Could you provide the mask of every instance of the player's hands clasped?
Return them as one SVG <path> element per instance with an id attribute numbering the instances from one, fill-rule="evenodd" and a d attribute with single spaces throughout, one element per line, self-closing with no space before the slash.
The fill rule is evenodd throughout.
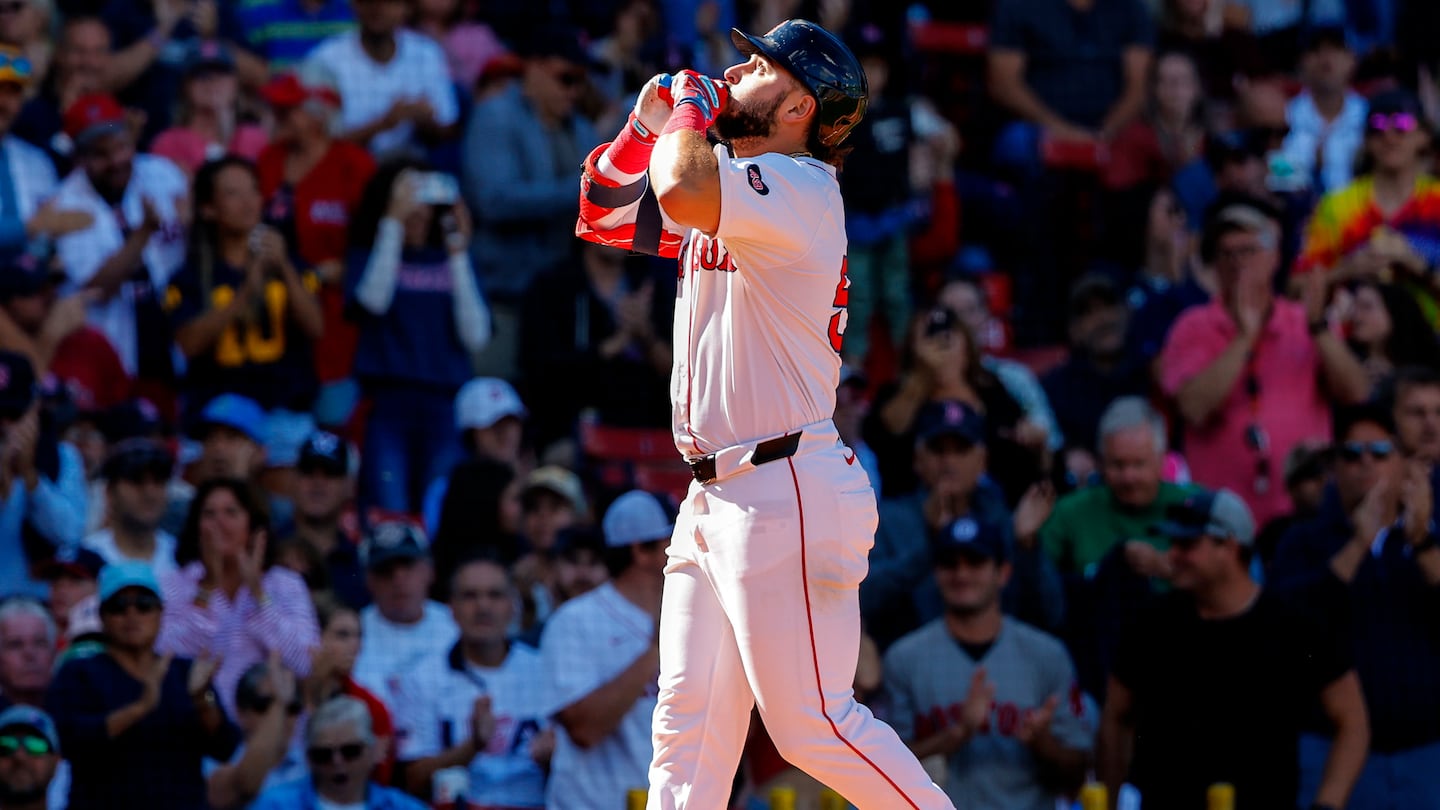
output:
<path id="1" fill-rule="evenodd" d="M 675 106 L 686 103 L 696 104 L 702 111 L 707 125 L 712 124 L 728 101 L 728 85 L 724 82 L 707 77 L 692 70 L 685 70 L 673 76 L 669 90 Z"/>

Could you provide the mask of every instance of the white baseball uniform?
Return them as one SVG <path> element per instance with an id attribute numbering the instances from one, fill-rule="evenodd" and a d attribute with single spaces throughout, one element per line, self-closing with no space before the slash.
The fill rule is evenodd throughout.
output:
<path id="1" fill-rule="evenodd" d="M 896 734 L 854 700 L 852 688 L 860 636 L 858 593 L 877 521 L 875 498 L 865 473 L 832 425 L 848 294 L 843 203 L 833 167 L 810 157 L 773 153 L 738 159 L 717 145 L 721 194 L 719 225 L 714 236 L 691 230 L 680 239 L 660 239 L 661 250 L 680 241 L 672 394 L 676 445 L 689 461 L 714 454 L 714 481 L 693 484 L 678 516 L 669 554 L 660 628 L 660 691 L 653 724 L 655 753 L 650 772 L 649 810 L 724 808 L 747 731 L 749 708 L 756 704 L 781 755 L 864 810 L 953 808 Z M 634 221 L 645 200 L 607 213 L 582 204 L 581 236 L 605 243 L 645 230 Z M 799 434 L 791 454 L 752 464 L 757 444 Z M 597 181 L 592 172 L 582 186 L 582 196 Z M 672 235 L 686 230 L 663 219 Z"/>

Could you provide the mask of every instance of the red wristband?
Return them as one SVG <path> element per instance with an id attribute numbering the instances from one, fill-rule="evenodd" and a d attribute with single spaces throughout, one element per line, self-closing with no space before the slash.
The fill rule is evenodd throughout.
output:
<path id="1" fill-rule="evenodd" d="M 703 134 L 708 128 L 708 122 L 704 111 L 698 103 L 688 102 L 677 103 L 665 127 L 662 131 L 662 135 L 681 130 L 692 130 Z"/>
<path id="2" fill-rule="evenodd" d="M 605 154 L 611 165 L 624 174 L 640 174 L 646 171 L 654 144 L 659 136 L 648 131 L 632 112 L 626 125 L 611 144 Z"/>

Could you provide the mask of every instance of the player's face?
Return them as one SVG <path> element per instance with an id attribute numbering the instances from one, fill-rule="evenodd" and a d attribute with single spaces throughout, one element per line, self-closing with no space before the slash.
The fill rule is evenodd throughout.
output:
<path id="1" fill-rule="evenodd" d="M 935 568 L 937 584 L 948 612 L 961 616 L 972 616 L 998 607 L 1000 593 L 1009 577 L 1010 567 L 987 557 L 973 556 L 966 554 L 953 554 L 937 559 Z"/>
<path id="2" fill-rule="evenodd" d="M 715 120 L 715 129 L 722 139 L 767 138 L 775 133 L 777 122 L 777 111 L 797 92 L 803 92 L 796 80 L 760 54 L 754 54 L 745 62 L 731 67 L 723 74 L 729 85 L 729 101 Z"/>
<path id="3" fill-rule="evenodd" d="M 1421 461 L 1434 462 L 1440 459 L 1440 387 L 1432 385 L 1406 385 L 1401 388 L 1394 411 L 1396 431 L 1399 442 L 1406 452 Z"/>
<path id="4" fill-rule="evenodd" d="M 1155 442 L 1154 434 L 1148 426 L 1141 425 L 1113 433 L 1105 438 L 1102 445 L 1102 473 L 1106 483 L 1112 490 L 1118 502 L 1128 507 L 1144 508 L 1153 503 L 1158 494 L 1163 470 L 1163 457 Z"/>
<path id="5" fill-rule="evenodd" d="M 503 641 L 515 612 L 514 591 L 504 570 L 498 566 L 487 562 L 469 564 L 456 572 L 451 585 L 450 608 L 463 639 L 468 642 L 481 643 Z"/>

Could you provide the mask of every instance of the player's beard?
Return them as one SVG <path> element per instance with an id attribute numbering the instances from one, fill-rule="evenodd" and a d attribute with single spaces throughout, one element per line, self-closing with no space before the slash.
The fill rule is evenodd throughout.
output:
<path id="1" fill-rule="evenodd" d="M 722 140 L 731 141 L 754 138 L 767 138 L 774 134 L 776 113 L 784 100 L 784 96 L 776 98 L 767 105 L 759 102 L 751 101 L 740 101 L 732 97 L 728 106 L 716 117 L 714 125 L 716 132 Z"/>

